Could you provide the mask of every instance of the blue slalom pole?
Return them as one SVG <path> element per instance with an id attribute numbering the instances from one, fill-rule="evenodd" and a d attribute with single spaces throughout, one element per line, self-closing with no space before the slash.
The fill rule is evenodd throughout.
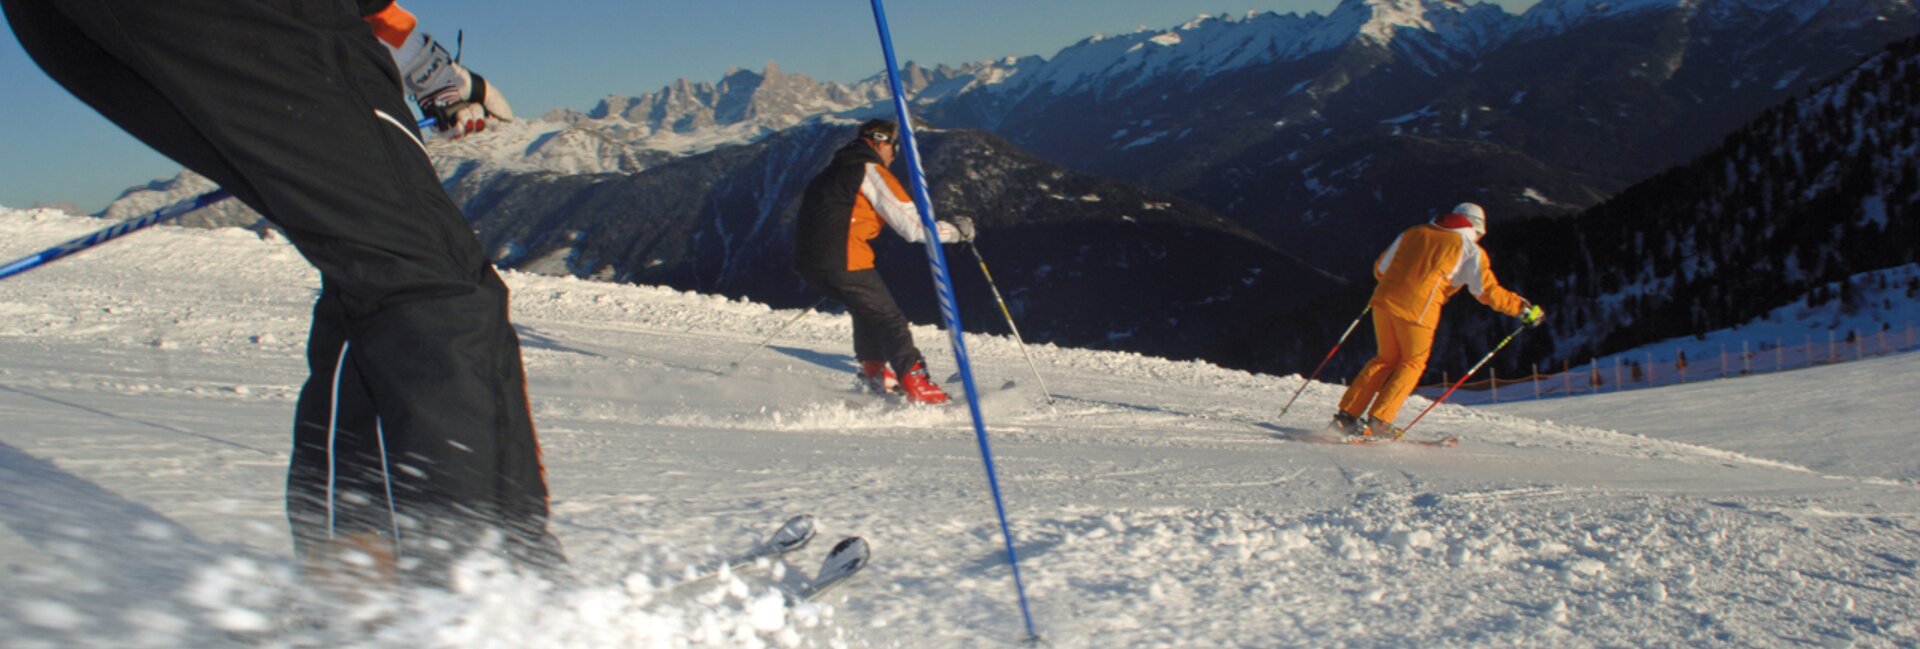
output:
<path id="1" fill-rule="evenodd" d="M 1018 599 L 1029 641 L 1039 640 L 1025 591 L 1014 539 L 1009 523 L 980 406 L 979 396 L 966 347 L 946 259 L 938 239 L 936 222 L 919 156 L 882 0 L 872 0 L 872 4 L 903 144 L 902 149 L 909 172 L 912 195 L 928 235 L 925 244 L 934 286 L 963 383 L 987 477 L 1004 539 Z"/>
<path id="2" fill-rule="evenodd" d="M 0 266 L 0 281 L 39 267 L 56 260 L 160 223 L 168 221 L 232 197 L 231 193 L 223 189 L 217 189 L 167 206 L 144 215 L 115 223 L 107 227 Z M 435 121 L 430 117 L 417 122 L 417 127 L 424 129 L 434 125 Z"/>

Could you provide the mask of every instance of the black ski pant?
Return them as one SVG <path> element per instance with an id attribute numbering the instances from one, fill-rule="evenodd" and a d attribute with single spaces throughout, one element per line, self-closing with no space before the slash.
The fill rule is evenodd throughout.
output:
<path id="1" fill-rule="evenodd" d="M 332 537 L 361 533 L 394 534 L 408 576 L 432 582 L 444 577 L 445 563 L 493 538 L 509 556 L 539 566 L 558 566 L 561 551 L 547 529 L 548 493 L 526 396 L 518 339 L 508 320 L 508 294 L 470 228 L 443 190 L 419 140 L 391 58 L 362 22 L 354 0 L 0 0 L 8 21 L 26 51 L 51 77 L 108 119 L 165 155 L 216 182 L 280 227 L 323 278 L 308 348 L 310 375 L 297 405 L 287 502 L 297 552 L 304 556 Z"/>
<path id="2" fill-rule="evenodd" d="M 913 343 L 909 321 L 893 299 L 886 285 L 875 269 L 854 271 L 834 271 L 806 270 L 801 272 L 802 279 L 817 292 L 846 306 L 853 322 L 855 357 L 861 361 L 887 361 L 898 375 L 903 375 L 923 361 L 923 356 Z"/>

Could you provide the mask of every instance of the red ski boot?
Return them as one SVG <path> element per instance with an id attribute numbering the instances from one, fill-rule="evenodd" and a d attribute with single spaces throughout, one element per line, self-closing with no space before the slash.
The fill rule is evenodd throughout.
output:
<path id="1" fill-rule="evenodd" d="M 900 377 L 900 386 L 907 400 L 912 403 L 929 404 L 941 404 L 949 401 L 949 395 L 929 380 L 924 363 L 918 363 L 908 372 Z"/>
<path id="2" fill-rule="evenodd" d="M 866 389 L 876 394 L 890 394 L 900 389 L 900 384 L 895 374 L 886 361 L 861 361 L 860 377 Z"/>

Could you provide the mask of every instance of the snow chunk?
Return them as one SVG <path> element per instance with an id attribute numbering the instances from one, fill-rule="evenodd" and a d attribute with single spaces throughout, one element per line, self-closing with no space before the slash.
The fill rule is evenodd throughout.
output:
<path id="1" fill-rule="evenodd" d="M 751 602 L 748 608 L 751 622 L 754 628 L 762 632 L 770 632 L 779 630 L 786 627 L 786 614 L 787 608 L 783 597 L 779 593 L 769 592 L 767 595 L 757 598 Z"/>
<path id="2" fill-rule="evenodd" d="M 1603 562 L 1593 559 L 1584 557 L 1567 562 L 1563 567 L 1568 573 L 1588 577 L 1597 576 L 1606 571 L 1606 566 Z"/>
<path id="3" fill-rule="evenodd" d="M 1435 546 L 1435 535 L 1429 530 L 1419 529 L 1417 530 L 1400 530 L 1389 533 L 1385 544 L 1408 551 Z"/>
<path id="4" fill-rule="evenodd" d="M 90 623 L 90 619 L 64 603 L 44 600 L 19 602 L 16 607 L 21 620 L 31 625 L 45 629 L 64 630 L 74 630 Z"/>
<path id="5" fill-rule="evenodd" d="M 1654 604 L 1660 604 L 1665 602 L 1668 598 L 1668 592 L 1665 584 L 1657 581 L 1648 584 L 1641 593 L 1643 598 L 1648 602 Z"/>
<path id="6" fill-rule="evenodd" d="M 1344 534 L 1335 541 L 1334 552 L 1344 560 L 1354 562 L 1370 561 L 1378 559 L 1380 555 L 1377 546 L 1356 535 Z"/>
<path id="7" fill-rule="evenodd" d="M 1274 542 L 1274 549 L 1283 552 L 1289 552 L 1309 547 L 1311 543 L 1303 526 L 1295 524 L 1275 534 Z"/>

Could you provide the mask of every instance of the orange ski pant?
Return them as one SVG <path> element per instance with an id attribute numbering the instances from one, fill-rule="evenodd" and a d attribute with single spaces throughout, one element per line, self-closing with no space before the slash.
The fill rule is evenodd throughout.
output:
<path id="1" fill-rule="evenodd" d="M 1377 354 L 1354 379 L 1338 405 L 1343 412 L 1356 417 L 1367 415 L 1389 422 L 1393 421 L 1407 398 L 1417 386 L 1429 360 L 1436 329 L 1401 319 L 1376 308 L 1372 315 L 1378 343 Z"/>

